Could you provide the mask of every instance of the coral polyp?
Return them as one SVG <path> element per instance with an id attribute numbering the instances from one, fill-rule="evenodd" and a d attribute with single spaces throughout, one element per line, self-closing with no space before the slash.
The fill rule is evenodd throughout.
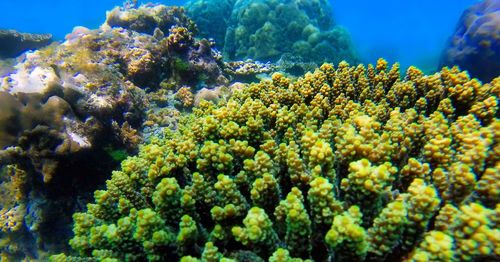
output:
<path id="1" fill-rule="evenodd" d="M 482 259 L 500 259 L 500 208 L 497 179 L 500 162 L 500 123 L 498 117 L 498 101 L 500 93 L 500 77 L 484 85 L 456 68 L 445 68 L 431 76 L 411 66 L 404 77 L 400 75 L 398 63 L 389 67 L 387 61 L 379 60 L 376 65 L 323 64 L 320 68 L 297 79 L 290 79 L 277 72 L 270 78 L 234 91 L 229 100 L 216 103 L 201 101 L 191 114 L 181 117 L 178 128 L 142 146 L 138 155 L 127 158 L 107 182 L 106 189 L 95 191 L 95 202 L 87 205 L 87 211 L 74 214 L 74 236 L 70 243 L 75 253 L 52 256 L 52 261 L 69 261 L 87 258 L 102 261 L 232 261 L 299 261 L 304 260 L 327 261 L 355 260 L 396 261 L 456 261 Z"/>

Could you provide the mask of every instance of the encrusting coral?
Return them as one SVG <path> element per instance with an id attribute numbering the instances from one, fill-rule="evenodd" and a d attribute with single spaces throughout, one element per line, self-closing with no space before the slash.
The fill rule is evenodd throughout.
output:
<path id="1" fill-rule="evenodd" d="M 275 73 L 272 79 L 249 85 L 234 94 L 226 103 L 201 102 L 190 115 L 181 117 L 177 131 L 170 131 L 142 146 L 139 155 L 123 160 L 121 170 L 114 172 L 105 190 L 95 191 L 95 202 L 88 205 L 88 211 L 74 214 L 74 236 L 70 243 L 75 252 L 70 255 L 61 254 L 52 257 L 52 261 L 78 261 L 83 258 L 110 261 L 176 260 L 189 261 L 264 261 L 340 260 L 413 261 L 450 261 L 500 258 L 499 183 L 491 183 L 498 175 L 500 136 L 497 104 L 500 92 L 500 77 L 484 85 L 455 68 L 445 68 L 433 75 L 425 75 L 413 66 L 408 69 L 406 76 L 400 77 L 398 63 L 389 68 L 383 59 L 374 65 L 352 67 L 343 61 L 336 67 L 326 64 L 294 81 Z"/>

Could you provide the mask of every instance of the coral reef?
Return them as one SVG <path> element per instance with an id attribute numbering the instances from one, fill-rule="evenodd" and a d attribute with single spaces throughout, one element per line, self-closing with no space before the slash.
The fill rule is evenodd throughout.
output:
<path id="1" fill-rule="evenodd" d="M 281 57 L 275 64 L 281 71 L 294 76 L 301 76 L 307 72 L 315 70 L 318 66 L 315 62 L 305 59 L 300 56 L 295 56 L 289 53 L 281 56 Z"/>
<path id="2" fill-rule="evenodd" d="M 151 35 L 155 34 L 156 29 L 160 30 L 163 34 L 167 34 L 172 26 L 183 27 L 194 33 L 196 32 L 196 26 L 193 21 L 186 16 L 183 8 L 174 6 L 170 7 L 163 5 L 156 5 L 150 4 L 139 6 L 136 4 L 129 4 L 124 7 L 116 7 L 107 13 L 106 24 L 112 27 L 119 27 L 132 30 L 137 32 Z"/>
<path id="3" fill-rule="evenodd" d="M 229 19 L 233 11 L 234 6 L 237 0 L 222 0 L 218 1 L 204 0 L 197 0 L 195 1 L 188 1 L 185 6 L 186 6 L 187 13 L 195 22 L 200 31 L 200 35 L 208 39 L 210 38 L 214 39 L 218 49 L 223 50 L 225 42 L 226 31 L 229 26 Z"/>
<path id="4" fill-rule="evenodd" d="M 20 239 L 12 229 L 7 236 L 13 240 L 10 245 L 36 243 L 30 252 L 24 252 L 22 247 L 15 249 L 4 245 L 1 249 L 5 256 L 13 255 L 11 259 L 19 259 L 18 253 L 23 253 L 31 258 L 39 258 L 37 249 L 61 248 L 51 246 L 48 229 L 57 224 L 62 228 L 69 225 L 71 213 L 80 208 L 77 200 L 84 202 L 91 191 L 104 182 L 108 173 L 119 164 L 115 151 L 126 150 L 130 153 L 137 151 L 138 145 L 149 136 L 143 137 L 142 129 L 148 127 L 146 134 L 162 132 L 165 126 L 177 126 L 172 122 L 159 121 L 154 125 L 148 125 L 147 111 L 167 111 L 175 105 L 175 99 L 180 100 L 184 107 L 191 107 L 194 101 L 193 93 L 202 88 L 212 88 L 227 83 L 220 54 L 212 49 L 212 42 L 194 39 L 194 24 L 184 13 L 182 8 L 153 5 L 146 5 L 131 9 L 115 9 L 109 13 L 107 22 L 95 31 L 78 26 L 63 42 L 29 53 L 15 65 L 11 73 L 0 79 L 0 167 L 12 164 L 27 173 L 26 185 L 29 189 L 26 195 L 33 196 L 17 209 L 2 210 L 2 215 L 14 219 L 24 219 L 23 234 L 27 232 L 30 240 Z M 30 226 L 26 220 L 36 216 L 38 226 Z M 70 233 L 66 233 L 58 232 L 57 244 Z M 34 215 L 23 213 L 28 208 Z"/>
<path id="5" fill-rule="evenodd" d="M 500 9 L 500 2 L 495 0 L 487 0 L 479 2 L 465 10 L 457 24 L 456 28 L 448 43 L 447 47 L 444 49 L 440 63 L 440 67 L 458 65 L 462 70 L 467 70 L 472 77 L 476 77 L 483 81 L 488 82 L 500 74 L 500 14 L 498 10 Z"/>
<path id="6" fill-rule="evenodd" d="M 200 90 L 195 94 L 194 99 L 194 105 L 198 106 L 202 101 L 211 101 L 216 103 L 222 100 L 226 100 L 231 94 L 233 88 L 236 88 L 237 82 L 229 87 L 223 86 L 221 86 L 211 89 L 204 88 Z"/>
<path id="7" fill-rule="evenodd" d="M 224 50 L 224 58 L 230 60 L 251 59 L 276 62 L 282 55 L 287 54 L 299 57 L 307 62 L 314 62 L 318 64 L 325 62 L 337 63 L 343 60 L 354 63 L 358 60 L 356 55 L 351 45 L 350 38 L 346 30 L 338 26 L 333 26 L 331 7 L 328 1 L 323 0 L 307 1 L 296 0 L 290 1 L 283 1 L 261 0 L 256 1 L 244 0 L 210 1 L 204 0 L 189 1 L 186 6 L 188 13 L 198 25 L 202 35 L 213 37 L 219 49 Z"/>
<path id="8" fill-rule="evenodd" d="M 192 107 L 192 106 L 194 102 L 194 96 L 189 87 L 181 87 L 177 92 L 175 95 L 175 97 L 182 103 L 180 103 L 182 107 L 187 108 Z"/>
<path id="9" fill-rule="evenodd" d="M 264 63 L 257 61 L 247 60 L 245 61 L 233 61 L 225 62 L 225 73 L 230 76 L 232 81 L 243 82 L 249 83 L 250 82 L 258 82 L 260 77 L 269 75 L 274 72 L 285 69 L 283 67 L 279 67 L 279 68 L 275 65 L 268 62 Z"/>
<path id="10" fill-rule="evenodd" d="M 48 45 L 52 42 L 52 34 L 37 34 L 21 33 L 14 30 L 4 30 L 0 29 L 0 59 L 11 58 L 17 57 L 27 50 L 39 49 Z"/>
<path id="11" fill-rule="evenodd" d="M 191 115 L 181 116 L 177 129 L 142 146 L 137 156 L 127 158 L 106 183 L 106 189 L 94 192 L 94 202 L 87 205 L 87 211 L 74 214 L 74 236 L 69 242 L 75 253 L 54 255 L 52 261 L 78 261 L 85 258 L 103 261 L 163 261 L 170 260 L 193 261 L 346 261 L 403 261 L 439 261 L 498 260 L 500 256 L 499 188 L 496 182 L 500 160 L 500 143 L 498 109 L 500 77 L 484 85 L 456 68 L 445 68 L 431 76 L 411 66 L 404 77 L 400 76 L 398 63 L 389 67 L 386 61 L 380 59 L 376 65 L 351 66 L 344 61 L 337 66 L 326 64 L 294 81 L 277 72 L 271 78 L 234 91 L 228 102 L 200 102 Z"/>

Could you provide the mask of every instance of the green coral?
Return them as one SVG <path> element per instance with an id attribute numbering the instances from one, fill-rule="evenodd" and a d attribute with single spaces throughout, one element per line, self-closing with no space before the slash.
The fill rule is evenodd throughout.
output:
<path id="1" fill-rule="evenodd" d="M 404 229 L 407 222 L 407 209 L 402 201 L 395 201 L 390 203 L 382 210 L 380 214 L 373 222 L 373 226 L 368 231 L 369 251 L 378 257 L 382 257 L 394 249 L 394 248 L 402 238 Z"/>
<path id="2" fill-rule="evenodd" d="M 269 257 L 269 259 L 270 262 L 297 262 L 310 261 L 312 260 L 306 259 L 305 260 L 298 258 L 294 258 L 290 256 L 290 252 L 287 249 L 279 248 L 271 255 L 273 256 Z"/>
<path id="3" fill-rule="evenodd" d="M 308 196 L 309 204 L 311 212 L 312 220 L 316 230 L 323 230 L 327 228 L 331 225 L 333 220 L 336 215 L 340 214 L 343 210 L 343 203 L 335 199 L 333 190 L 334 186 L 325 178 L 321 177 L 317 177 L 309 184 L 310 188 L 308 192 Z"/>
<path id="4" fill-rule="evenodd" d="M 237 226 L 232 228 L 232 233 L 236 240 L 246 246 L 248 246 L 255 250 L 258 253 L 268 254 L 276 247 L 277 241 L 277 236 L 273 229 L 273 225 L 271 221 L 263 209 L 256 207 L 254 207 L 249 210 L 247 215 L 243 222 L 245 228 Z"/>
<path id="5" fill-rule="evenodd" d="M 358 206 L 352 206 L 351 208 L 334 218 L 331 228 L 327 233 L 325 237 L 326 243 L 338 252 L 338 255 L 342 256 L 346 259 L 353 254 L 356 254 L 360 259 L 364 258 L 368 250 L 367 234 L 365 230 L 361 225 L 362 220 L 361 219 L 362 215 Z"/>
<path id="6" fill-rule="evenodd" d="M 400 77 L 398 64 L 390 67 L 381 59 L 376 65 L 351 67 L 345 62 L 335 66 L 328 64 L 293 81 L 279 74 L 235 92 L 229 100 L 218 104 L 202 101 L 189 115 L 182 117 L 178 128 L 142 146 L 137 156 L 127 158 L 107 183 L 106 190 L 96 191 L 94 203 L 89 204 L 87 211 L 74 215 L 74 236 L 70 243 L 74 250 L 74 257 L 126 261 L 163 260 L 204 261 L 236 260 L 241 261 L 366 260 L 390 261 L 413 260 L 461 260 L 498 259 L 500 255 L 499 242 L 500 205 L 498 201 L 498 184 L 494 183 L 500 159 L 499 120 L 488 112 L 498 113 L 495 105 L 482 112 L 486 100 L 499 99 L 500 79 L 475 87 L 478 95 L 465 100 L 458 94 L 460 85 L 476 85 L 463 71 L 447 68 L 429 77 L 415 68 L 409 68 L 405 77 Z"/>
<path id="7" fill-rule="evenodd" d="M 183 254 L 194 253 L 194 249 L 196 245 L 200 234 L 197 227 L 196 221 L 188 215 L 183 215 L 179 224 L 179 231 L 177 237 L 177 243 L 178 249 L 179 254 Z"/>
<path id="8" fill-rule="evenodd" d="M 179 72 L 184 72 L 188 71 L 190 67 L 189 63 L 179 58 L 174 58 L 173 61 L 173 68 Z"/>
<path id="9" fill-rule="evenodd" d="M 454 243 L 452 237 L 440 231 L 430 231 L 425 237 L 418 248 L 415 251 L 410 258 L 409 261 L 421 262 L 428 261 L 452 261 L 457 259 L 454 256 L 453 247 Z"/>
<path id="10" fill-rule="evenodd" d="M 332 8 L 327 0 L 304 1 L 298 0 L 279 1 L 275 0 L 225 0 L 217 1 L 195 0 L 187 3 L 187 11 L 199 26 L 202 36 L 213 37 L 218 48 L 224 51 L 224 57 L 231 60 L 246 59 L 252 59 L 264 61 L 277 61 L 283 57 L 289 57 L 294 60 L 321 63 L 326 61 L 337 63 L 344 59 L 353 62 L 358 60 L 352 46 L 348 32 L 340 26 L 335 26 L 331 16 Z M 288 59 L 282 59 L 282 63 L 289 63 Z"/>
<path id="11" fill-rule="evenodd" d="M 293 255 L 299 257 L 310 257 L 311 247 L 311 221 L 304 204 L 304 199 L 301 192 L 298 188 L 294 187 L 284 200 L 282 200 L 276 209 L 275 213 L 278 222 L 284 223 L 286 225 L 285 236 L 285 243 L 290 249 Z"/>
<path id="12" fill-rule="evenodd" d="M 128 154 L 126 150 L 120 149 L 114 149 L 110 146 L 105 148 L 106 153 L 115 161 L 118 162 L 120 162 L 124 160 L 128 157 Z"/>

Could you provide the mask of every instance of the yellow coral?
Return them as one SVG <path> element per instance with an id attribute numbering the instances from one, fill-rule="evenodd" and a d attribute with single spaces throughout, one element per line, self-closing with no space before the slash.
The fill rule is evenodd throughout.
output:
<path id="1" fill-rule="evenodd" d="M 495 167 L 487 168 L 484 172 L 481 178 L 476 185 L 476 189 L 475 190 L 480 196 L 482 198 L 488 203 L 500 203 L 500 162 L 497 162 Z"/>
<path id="2" fill-rule="evenodd" d="M 165 219 L 164 223 L 184 234 L 192 228 L 182 219 L 183 228 L 177 228 L 182 215 L 188 214 L 200 229 L 198 248 L 193 248 L 193 255 L 200 256 L 202 243 L 210 243 L 204 251 L 214 252 L 211 259 L 220 260 L 223 256 L 215 249 L 216 244 L 234 259 L 242 252 L 235 240 L 245 246 L 245 254 L 252 252 L 265 259 L 293 261 L 292 256 L 307 259 L 323 260 L 334 257 L 347 260 L 355 253 L 359 259 L 378 260 L 404 258 L 416 260 L 467 260 L 497 258 L 499 213 L 497 178 L 500 147 L 500 130 L 494 106 L 486 108 L 480 105 L 493 105 L 498 96 L 498 82 L 481 85 L 457 69 L 444 69 L 428 77 L 412 66 L 403 78 L 398 74 L 399 67 L 381 60 L 375 65 L 352 67 L 344 62 L 337 67 L 326 64 L 296 80 L 289 79 L 281 74 L 235 91 L 228 102 L 201 102 L 190 115 L 180 118 L 178 131 L 167 131 L 164 138 L 155 138 L 141 149 L 139 155 L 124 162 L 121 171 L 113 174 L 106 191 L 98 191 L 85 216 L 75 216 L 75 237 L 72 245 L 83 254 L 103 249 L 102 236 L 87 231 L 102 231 L 101 223 L 112 229 L 115 218 L 126 216 L 137 222 L 132 213 L 137 205 L 142 211 L 152 205 L 155 213 L 167 218 L 167 201 L 178 211 L 176 222 Z M 270 244 L 272 230 L 276 233 L 276 242 L 282 249 Z M 120 245 L 105 248 L 123 250 Z M 178 243 L 179 250 L 186 248 Z"/>
<path id="3" fill-rule="evenodd" d="M 408 189 L 409 198 L 408 200 L 408 218 L 414 222 L 418 225 L 423 227 L 427 226 L 427 220 L 431 218 L 439 206 L 440 202 L 436 189 L 432 185 L 428 185 L 421 179 L 415 179 L 411 184 Z"/>
<path id="4" fill-rule="evenodd" d="M 472 203 L 469 205 L 460 206 L 460 213 L 456 218 L 458 219 L 457 224 L 454 228 L 454 236 L 456 241 L 458 256 L 464 260 L 471 260 L 473 257 L 478 256 L 500 255 L 500 230 L 496 221 L 496 216 L 498 215 L 495 211 L 476 203 Z"/>
<path id="5" fill-rule="evenodd" d="M 402 238 L 402 234 L 401 234 L 407 219 L 407 209 L 402 201 L 395 201 L 388 204 L 387 207 L 383 209 L 377 218 L 375 218 L 373 226 L 368 231 L 369 251 L 379 256 L 381 256 L 393 249 L 394 245 Z"/>
<path id="6" fill-rule="evenodd" d="M 361 258 L 364 258 L 368 249 L 368 245 L 366 236 L 366 232 L 364 228 L 360 226 L 362 214 L 357 206 L 353 206 L 340 215 L 336 216 L 335 217 L 331 226 L 325 237 L 326 243 L 334 248 L 336 248 L 343 245 L 351 251 L 352 251 Z"/>
<path id="7" fill-rule="evenodd" d="M 370 192 L 379 194 L 386 191 L 389 191 L 391 187 L 391 183 L 394 179 L 393 175 L 397 169 L 391 165 L 391 163 L 387 162 L 379 166 L 373 166 L 368 159 L 363 159 L 349 164 L 349 173 L 348 177 L 342 180 L 342 187 L 347 191 L 351 191 Z"/>
<path id="8" fill-rule="evenodd" d="M 427 176 L 430 172 L 430 168 L 428 163 L 420 163 L 417 159 L 413 158 L 409 158 L 411 159 L 408 159 L 408 163 L 401 169 L 401 174 L 405 180 L 411 181 L 415 178 L 419 178 L 424 179 L 428 182 L 428 178 Z"/>
<path id="9" fill-rule="evenodd" d="M 378 162 L 388 160 L 393 148 L 389 134 L 381 131 L 381 124 L 373 117 L 363 114 L 354 115 L 347 120 L 339 129 L 335 139 L 337 151 L 341 156 L 347 160 L 365 158 L 373 162 Z M 354 108 L 351 112 L 357 112 Z"/>
<path id="10" fill-rule="evenodd" d="M 23 227 L 23 223 L 24 217 L 26 213 L 26 208 L 24 204 L 20 204 L 10 208 L 4 208 L 0 210 L 0 221 L 2 221 L 2 223 L 0 223 L 0 230 L 5 233 L 9 233 L 14 232 L 19 230 Z"/>
<path id="11" fill-rule="evenodd" d="M 185 87 L 185 86 L 179 89 L 175 95 L 176 99 L 180 100 L 183 107 L 187 108 L 193 105 L 194 101 L 194 96 L 189 87 Z"/>
<path id="12" fill-rule="evenodd" d="M 333 185 L 326 179 L 322 177 L 316 177 L 310 184 L 310 188 L 308 192 L 308 197 L 310 204 L 312 220 L 314 224 L 319 225 L 318 227 L 320 228 L 324 225 L 330 225 L 334 217 L 343 211 L 343 207 L 341 202 L 334 198 Z"/>
<path id="13" fill-rule="evenodd" d="M 424 238 L 417 249 L 413 252 L 412 256 L 407 261 L 423 262 L 430 261 L 451 261 L 455 260 L 453 247 L 454 245 L 452 237 L 440 231 L 430 231 Z"/>
<path id="14" fill-rule="evenodd" d="M 238 226 L 232 228 L 232 232 L 236 240 L 247 246 L 252 245 L 258 246 L 262 246 L 270 250 L 274 249 L 275 245 L 276 237 L 275 233 L 273 229 L 273 225 L 271 221 L 263 209 L 256 207 L 254 207 L 249 210 L 247 215 L 243 221 L 244 228 Z"/>

